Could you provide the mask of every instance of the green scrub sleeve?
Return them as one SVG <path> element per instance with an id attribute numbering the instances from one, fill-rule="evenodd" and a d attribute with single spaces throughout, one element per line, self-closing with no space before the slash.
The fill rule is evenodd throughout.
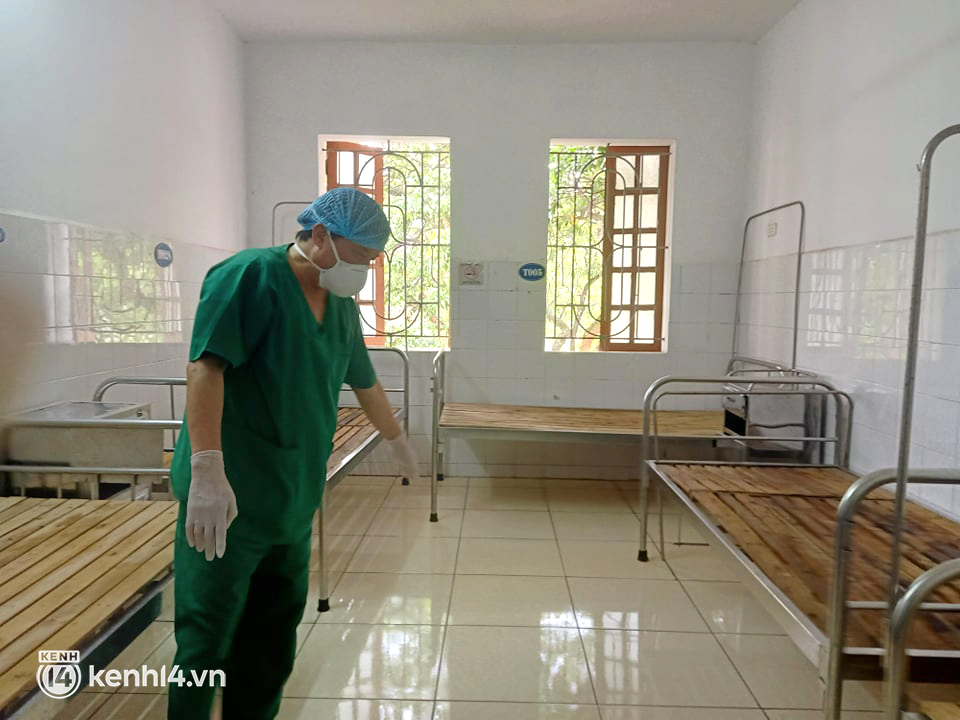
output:
<path id="1" fill-rule="evenodd" d="M 355 320 L 354 334 L 355 338 L 351 358 L 345 377 L 344 382 L 353 388 L 366 389 L 374 386 L 377 382 L 376 373 L 372 365 L 364 339 L 359 319 L 359 312 L 354 314 Z"/>
<path id="2" fill-rule="evenodd" d="M 196 361 L 206 354 L 212 354 L 224 360 L 231 367 L 239 367 L 246 363 L 269 327 L 274 304 L 274 294 L 267 284 L 264 271 L 257 263 L 243 262 L 236 256 L 211 268 L 203 283 L 195 320 L 189 355 L 190 361 Z"/>

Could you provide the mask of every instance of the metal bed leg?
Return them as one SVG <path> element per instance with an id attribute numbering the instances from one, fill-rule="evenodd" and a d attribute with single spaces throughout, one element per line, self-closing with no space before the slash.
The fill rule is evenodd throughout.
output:
<path id="1" fill-rule="evenodd" d="M 438 469 L 437 478 L 438 482 L 443 482 L 445 478 L 444 472 L 445 462 L 445 452 L 443 442 L 438 442 Z"/>
<path id="2" fill-rule="evenodd" d="M 327 568 L 326 564 L 324 536 L 324 511 L 325 499 L 323 499 L 317 514 L 318 532 L 319 566 L 319 591 L 318 612 L 323 613 L 330 610 L 330 594 L 328 586 Z"/>
<path id="3" fill-rule="evenodd" d="M 648 509 L 649 471 L 646 462 L 646 458 L 643 458 L 641 469 L 640 494 L 640 548 L 638 554 L 638 561 L 643 562 L 648 562 L 649 558 L 647 546 Z"/>
<path id="4" fill-rule="evenodd" d="M 437 437 L 438 432 L 435 425 L 433 432 L 433 445 L 431 453 L 430 473 L 431 485 L 431 503 L 430 522 L 438 522 L 438 485 L 440 470 L 440 452 Z"/>
<path id="5" fill-rule="evenodd" d="M 444 350 L 440 350 L 433 360 L 432 415 L 430 466 L 431 490 L 431 505 L 430 522 L 438 522 L 438 483 L 442 478 L 440 431 L 439 427 L 443 403 L 444 357 Z"/>
<path id="6" fill-rule="evenodd" d="M 824 698 L 825 720 L 840 720 L 842 711 L 844 642 L 847 622 L 847 600 L 849 589 L 848 565 L 852 553 L 849 542 L 853 521 L 839 517 L 837 526 L 832 588 L 831 593 L 828 638 L 829 642 L 828 675 Z"/>
<path id="7" fill-rule="evenodd" d="M 666 560 L 666 548 L 664 526 L 664 509 L 662 483 L 658 483 L 656 491 L 658 511 L 658 519 L 659 525 L 658 532 L 660 543 L 660 552 L 662 560 Z"/>

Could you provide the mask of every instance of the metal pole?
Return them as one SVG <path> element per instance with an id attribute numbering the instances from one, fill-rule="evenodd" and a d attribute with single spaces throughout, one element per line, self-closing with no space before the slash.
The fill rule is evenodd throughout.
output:
<path id="1" fill-rule="evenodd" d="M 171 419 L 176 419 L 175 406 L 175 400 L 174 385 L 169 385 L 169 389 L 170 409 Z M 172 441 L 173 447 L 176 447 L 177 437 L 176 430 L 172 430 Z"/>
<path id="2" fill-rule="evenodd" d="M 927 226 L 931 167 L 933 155 L 938 146 L 949 136 L 960 134 L 960 124 L 946 128 L 935 135 L 929 142 L 923 152 L 919 169 L 921 174 L 916 231 L 915 250 L 907 347 L 900 426 L 897 478 L 893 535 L 891 573 L 889 588 L 890 611 L 892 614 L 900 592 L 899 578 L 900 572 L 901 538 L 909 461 L 916 372 Z"/>
<path id="3" fill-rule="evenodd" d="M 888 636 L 886 700 L 885 716 L 887 720 L 900 720 L 906 699 L 904 693 L 907 676 L 907 662 L 905 646 L 909 621 L 922 604 L 924 599 L 939 586 L 960 578 L 960 557 L 943 563 L 928 570 L 922 574 L 911 584 L 892 611 Z"/>
<path id="4" fill-rule="evenodd" d="M 321 504 L 317 514 L 318 531 L 319 589 L 318 612 L 322 613 L 329 611 L 330 607 L 329 601 L 330 597 L 328 582 L 328 568 L 326 563 L 324 518 L 326 501 L 326 493 L 325 491 L 321 499 Z"/>
<path id="5" fill-rule="evenodd" d="M 650 445 L 650 415 L 652 411 L 645 399 L 645 406 L 643 414 L 643 432 L 641 438 L 641 466 L 640 499 L 640 547 L 638 553 L 638 561 L 646 563 L 649 559 L 647 544 L 649 469 L 648 463 L 650 459 L 649 455 Z M 661 557 L 664 551 L 661 546 Z"/>
<path id="6" fill-rule="evenodd" d="M 396 354 L 400 360 L 402 376 L 402 426 L 404 435 L 409 438 L 410 392 L 410 377 L 409 358 L 406 352 L 398 348 L 371 348 L 369 352 L 386 352 Z M 401 485 L 410 485 L 410 478 L 401 478 Z M 392 390 L 387 390 L 387 392 L 395 392 Z"/>
<path id="7" fill-rule="evenodd" d="M 444 350 L 440 350 L 433 360 L 433 369 L 434 375 L 433 380 L 431 453 L 430 464 L 431 486 L 431 507 L 430 522 L 438 522 L 438 452 L 440 412 L 442 405 L 444 362 Z"/>
<path id="8" fill-rule="evenodd" d="M 104 380 L 96 389 L 93 395 L 93 400 L 98 402 L 102 401 L 106 390 L 116 385 L 150 385 L 154 386 L 159 385 L 182 386 L 186 386 L 186 379 L 183 377 L 148 377 L 126 376 L 116 376 Z"/>

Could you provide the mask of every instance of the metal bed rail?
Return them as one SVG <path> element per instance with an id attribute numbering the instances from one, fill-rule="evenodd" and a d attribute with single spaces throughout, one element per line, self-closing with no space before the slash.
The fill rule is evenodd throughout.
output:
<path id="1" fill-rule="evenodd" d="M 57 477 L 57 498 L 63 498 L 63 484 L 65 475 L 77 475 L 86 476 L 85 481 L 91 484 L 90 499 L 99 500 L 99 484 L 103 476 L 116 476 L 124 478 L 118 482 L 123 482 L 129 477 L 131 500 L 138 500 L 138 480 L 142 478 L 163 480 L 169 478 L 170 472 L 169 468 L 131 467 L 121 467 L 29 465 L 3 464 L 0 468 L 0 473 L 19 473 L 38 474 Z M 152 499 L 152 488 L 149 482 L 145 489 L 145 499 Z M 21 495 L 25 495 L 25 488 L 21 488 Z"/>
<path id="2" fill-rule="evenodd" d="M 647 531 L 649 515 L 649 494 L 650 474 L 649 461 L 659 459 L 659 435 L 657 431 L 657 416 L 659 402 L 664 397 L 681 395 L 704 397 L 729 395 L 730 377 L 706 378 L 690 378 L 667 376 L 652 383 L 645 394 L 643 412 L 643 432 L 641 438 L 642 455 L 640 493 L 640 547 L 637 560 L 646 563 L 649 559 L 647 544 Z M 785 388 L 783 378 L 758 377 L 751 380 L 755 386 L 773 388 L 772 390 L 758 389 L 736 391 L 753 396 L 788 396 L 821 397 L 826 401 L 832 399 L 835 406 L 834 435 L 796 437 L 792 436 L 749 435 L 730 436 L 738 442 L 767 442 L 784 441 L 817 443 L 823 446 L 833 445 L 836 464 L 846 468 L 848 463 L 852 421 L 853 400 L 848 393 L 840 390 L 824 379 L 810 376 Z M 663 507 L 660 485 L 657 490 L 661 558 L 666 559 L 666 548 L 663 531 Z M 694 386 L 721 386 L 716 390 L 705 389 L 668 391 L 663 389 L 671 385 Z"/>
<path id="3" fill-rule="evenodd" d="M 97 387 L 93 395 L 93 401 L 102 401 L 106 391 L 115 386 L 169 386 L 170 416 L 173 421 L 177 416 L 175 402 L 174 388 L 180 386 L 186 386 L 187 382 L 185 377 L 157 377 L 115 376 L 106 379 Z M 405 434 L 409 435 L 410 379 L 409 358 L 405 351 L 397 348 L 378 348 L 368 348 L 369 353 L 388 353 L 397 355 L 400 362 L 400 368 L 402 379 L 402 386 L 398 388 L 384 388 L 385 392 L 389 394 L 401 393 L 402 397 L 402 423 Z M 172 428 L 173 432 L 173 444 L 176 445 L 176 430 L 182 425 L 178 422 L 176 428 Z M 343 391 L 349 388 L 345 385 Z M 164 448 L 168 450 L 173 448 Z"/>
<path id="4" fill-rule="evenodd" d="M 779 378 L 786 383 L 799 381 L 805 378 L 817 378 L 817 374 L 811 371 L 794 368 L 789 368 L 777 363 L 766 361 L 744 356 L 734 355 L 728 363 L 725 376 L 731 379 L 731 384 L 736 384 L 736 379 L 742 378 L 744 383 L 748 384 L 753 377 L 762 377 Z"/>
<path id="5" fill-rule="evenodd" d="M 108 476 L 117 483 L 129 482 L 131 499 L 138 499 L 138 479 L 146 478 L 163 480 L 169 478 L 170 468 L 142 466 L 134 467 L 45 465 L 13 464 L 0 464 L 0 473 L 23 473 L 56 477 L 57 497 L 63 498 L 64 476 L 85 476 L 73 481 L 80 483 L 85 482 L 89 484 L 91 499 L 99 499 L 99 484 L 103 476 Z M 58 420 L 54 419 L 17 420 L 16 427 L 57 427 L 111 429 L 136 429 L 151 428 L 161 430 L 176 430 L 182 426 L 182 421 L 173 420 L 89 419 Z M 152 483 L 148 483 L 145 489 L 145 499 L 152 499 Z M 26 488 L 21 487 L 21 494 L 25 494 Z"/>
<path id="6" fill-rule="evenodd" d="M 882 469 L 862 476 L 850 486 L 839 503 L 834 546 L 833 575 L 828 612 L 828 624 L 829 653 L 825 702 L 826 720 L 840 720 L 843 694 L 844 660 L 845 649 L 843 644 L 847 625 L 847 614 L 849 609 L 888 609 L 889 600 L 851 602 L 847 600 L 850 583 L 849 565 L 852 554 L 851 540 L 855 515 L 860 504 L 872 492 L 884 486 L 901 482 L 898 471 L 894 469 Z M 906 479 L 906 483 L 941 484 L 960 484 L 960 468 L 934 470 L 911 470 Z M 905 603 L 901 613 L 912 614 L 915 610 L 936 611 L 960 611 L 960 605 L 946 603 L 918 604 L 933 589 L 924 585 L 925 589 L 916 590 Z M 893 620 L 897 613 L 896 606 L 891 616 L 891 642 L 899 642 L 902 655 L 903 629 L 897 629 Z M 893 645 L 888 648 L 888 670 L 892 671 L 897 660 Z M 877 655 L 884 653 L 884 648 L 876 648 Z M 896 683 L 896 677 L 891 676 L 891 681 Z M 899 568 L 891 567 L 891 573 Z M 907 619 L 901 618 L 900 622 L 905 623 Z M 893 530 L 902 532 L 902 527 Z"/>
<path id="7" fill-rule="evenodd" d="M 705 529 L 711 540 L 731 555 L 740 565 L 745 572 L 745 578 L 752 587 L 758 587 L 770 598 L 773 607 L 764 604 L 784 626 L 789 622 L 788 635 L 800 649 L 801 653 L 813 664 L 819 666 L 821 650 L 826 644 L 826 638 L 821 631 L 794 602 L 791 598 L 772 581 L 749 556 L 745 554 L 729 535 L 712 520 L 702 507 L 697 504 L 663 471 L 664 467 L 677 464 L 716 466 L 716 462 L 658 461 L 648 460 L 643 465 L 650 465 L 664 486 L 673 492 L 687 510 Z M 796 467 L 792 464 L 777 463 L 766 463 L 763 467 Z M 661 544 L 664 539 L 661 532 Z"/>
<path id="8" fill-rule="evenodd" d="M 887 681 L 885 691 L 885 706 L 886 720 L 901 720 L 906 703 L 905 690 L 907 675 L 906 637 L 910 621 L 917 611 L 934 608 L 940 610 L 939 605 L 923 602 L 937 587 L 960 579 L 960 558 L 954 558 L 938 565 L 921 574 L 908 588 L 894 608 L 889 625 L 887 675 Z M 960 610 L 960 606 L 951 606 L 950 610 Z"/>
<path id="9" fill-rule="evenodd" d="M 115 376 L 105 379 L 95 390 L 92 399 L 97 402 L 102 401 L 105 393 L 109 388 L 120 385 L 161 386 L 168 386 L 169 390 L 170 420 L 177 419 L 174 388 L 180 386 L 186 386 L 186 378 L 180 377 L 148 377 L 126 376 Z M 176 429 L 172 429 L 172 443 L 170 448 L 164 448 L 165 452 L 171 450 L 176 446 Z"/>

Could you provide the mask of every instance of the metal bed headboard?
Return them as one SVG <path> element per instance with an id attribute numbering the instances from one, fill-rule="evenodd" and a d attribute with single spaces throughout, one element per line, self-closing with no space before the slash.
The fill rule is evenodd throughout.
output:
<path id="1" fill-rule="evenodd" d="M 826 401 L 833 399 L 835 412 L 833 436 L 821 431 L 821 435 L 803 437 L 760 435 L 738 435 L 731 438 L 743 443 L 788 441 L 834 446 L 834 464 L 844 467 L 848 466 L 852 423 L 853 401 L 849 394 L 840 390 L 824 379 L 804 373 L 781 377 L 753 377 L 749 379 L 750 388 L 738 387 L 731 388 L 731 380 L 729 376 L 711 378 L 663 377 L 653 383 L 645 393 L 643 411 L 643 432 L 641 437 L 640 528 L 640 547 L 637 559 L 642 562 L 648 561 L 647 540 L 647 528 L 649 511 L 648 494 L 650 478 L 649 462 L 659 458 L 659 441 L 656 417 L 660 400 L 669 396 L 723 396 L 733 392 L 753 396 L 786 396 L 819 397 Z M 663 532 L 663 506 L 659 484 L 657 490 L 660 533 L 660 555 L 665 560 L 666 554 Z M 690 390 L 666 390 L 673 385 L 698 388 Z M 784 465 L 770 462 L 753 464 Z M 686 436 L 670 436 L 681 439 Z M 703 389 L 711 386 L 716 389 Z"/>
<path id="2" fill-rule="evenodd" d="M 311 204 L 315 200 L 296 201 L 284 201 L 278 202 L 272 207 L 271 228 L 271 246 L 277 246 L 277 241 L 276 235 L 277 233 L 277 213 L 280 208 L 293 205 L 303 208 Z"/>
<path id="3" fill-rule="evenodd" d="M 743 273 L 749 229 L 752 222 L 761 217 L 792 207 L 800 207 L 800 222 L 797 246 L 796 281 L 794 291 L 793 336 L 791 355 L 791 367 L 796 366 L 797 360 L 800 285 L 802 268 L 802 259 L 804 250 L 805 206 L 802 201 L 792 201 L 756 213 L 747 218 L 744 227 L 738 278 L 732 356 L 737 358 L 740 354 L 739 341 L 741 312 L 742 308 Z"/>

